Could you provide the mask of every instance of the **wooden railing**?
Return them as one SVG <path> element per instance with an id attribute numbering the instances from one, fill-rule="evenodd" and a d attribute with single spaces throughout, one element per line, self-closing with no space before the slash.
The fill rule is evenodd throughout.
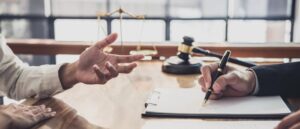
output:
<path id="1" fill-rule="evenodd" d="M 300 58 L 300 43 L 194 43 L 194 45 L 214 52 L 222 53 L 228 49 L 232 51 L 234 57 L 253 57 L 276 58 Z M 58 41 L 46 39 L 7 39 L 8 44 L 16 54 L 44 54 L 48 55 L 65 54 L 79 54 L 83 51 L 88 47 L 94 43 L 84 42 Z M 172 43 L 154 43 L 158 51 L 158 55 L 168 57 L 176 54 L 177 50 L 178 44 Z M 114 43 L 112 53 L 121 54 L 121 48 L 123 53 L 128 53 L 132 50 L 136 50 L 137 43 L 124 43 L 123 49 L 118 43 Z M 149 45 L 143 45 L 142 48 L 145 49 L 153 49 L 152 43 L 149 43 Z"/>

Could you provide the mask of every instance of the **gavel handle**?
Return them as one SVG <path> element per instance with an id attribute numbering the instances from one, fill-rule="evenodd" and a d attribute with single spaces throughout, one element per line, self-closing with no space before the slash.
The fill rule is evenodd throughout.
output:
<path id="1" fill-rule="evenodd" d="M 222 58 L 222 55 L 218 54 L 219 53 L 210 52 L 210 51 L 199 48 L 196 48 L 196 47 L 192 49 L 192 52 L 199 54 L 202 54 L 206 56 L 216 57 L 220 59 Z M 247 67 L 251 67 L 256 66 L 256 64 L 240 60 L 239 59 L 230 57 L 228 60 L 229 62 L 233 63 Z"/>

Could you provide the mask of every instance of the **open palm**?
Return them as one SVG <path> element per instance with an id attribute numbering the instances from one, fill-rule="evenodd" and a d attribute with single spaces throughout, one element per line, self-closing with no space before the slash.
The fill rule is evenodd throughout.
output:
<path id="1" fill-rule="evenodd" d="M 103 84 L 105 83 L 112 78 L 117 77 L 119 73 L 129 73 L 138 65 L 132 61 L 136 61 L 141 59 L 144 57 L 141 55 L 119 55 L 111 54 L 103 52 L 103 49 L 108 45 L 112 43 L 116 40 L 117 36 L 117 34 L 111 34 L 105 39 L 96 43 L 96 44 L 92 46 L 87 49 L 82 53 L 81 52 L 80 58 L 76 63 L 77 66 L 76 75 L 77 80 L 83 83 L 90 84 Z"/>

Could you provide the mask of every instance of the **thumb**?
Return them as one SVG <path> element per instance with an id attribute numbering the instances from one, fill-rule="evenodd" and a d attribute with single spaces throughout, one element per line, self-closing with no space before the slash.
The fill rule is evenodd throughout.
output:
<path id="1" fill-rule="evenodd" d="M 114 42 L 117 38 L 117 34 L 115 33 L 113 33 L 109 35 L 104 39 L 100 41 L 96 42 L 96 44 L 94 46 L 100 49 L 102 49 L 108 45 Z"/>

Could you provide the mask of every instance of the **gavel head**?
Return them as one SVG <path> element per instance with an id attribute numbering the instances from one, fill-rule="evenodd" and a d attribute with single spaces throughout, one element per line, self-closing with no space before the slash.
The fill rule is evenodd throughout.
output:
<path id="1" fill-rule="evenodd" d="M 191 37 L 185 36 L 183 38 L 184 41 L 180 44 L 178 48 L 178 52 L 177 56 L 172 56 L 165 60 L 162 66 L 162 71 L 167 73 L 176 74 L 196 74 L 200 73 L 200 68 L 202 65 L 202 60 L 196 57 L 191 57 L 192 50 L 194 51 L 195 48 L 191 45 L 194 41 L 195 40 Z"/>
<path id="2" fill-rule="evenodd" d="M 178 46 L 178 52 L 177 56 L 181 59 L 185 61 L 185 62 L 189 60 L 190 58 L 190 54 L 192 50 L 192 44 L 194 41 L 195 40 L 191 37 L 185 36 L 183 38 L 184 41 L 181 43 L 182 44 Z"/>

